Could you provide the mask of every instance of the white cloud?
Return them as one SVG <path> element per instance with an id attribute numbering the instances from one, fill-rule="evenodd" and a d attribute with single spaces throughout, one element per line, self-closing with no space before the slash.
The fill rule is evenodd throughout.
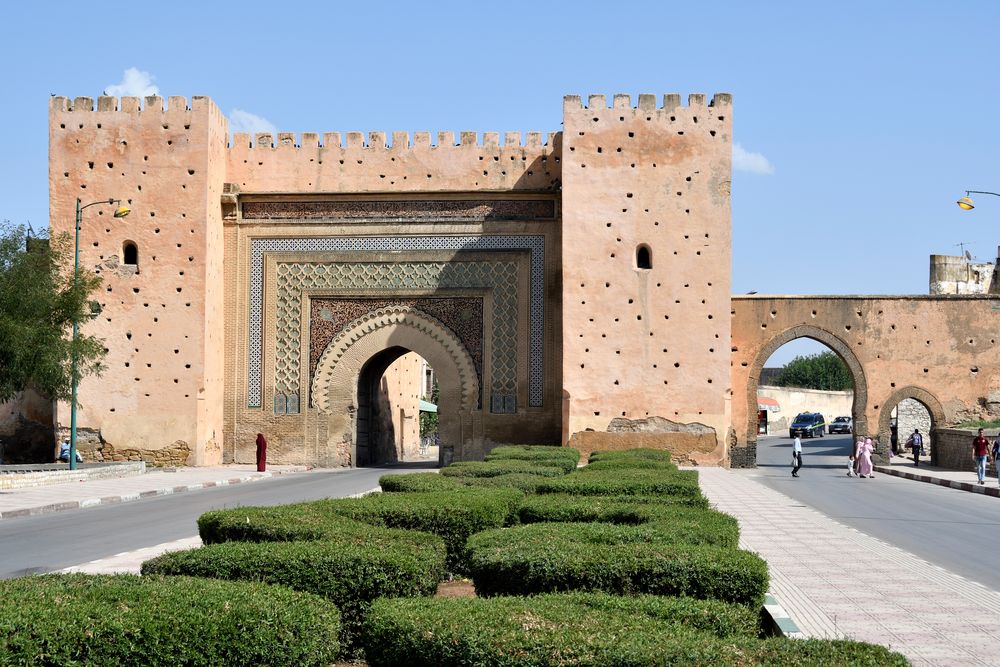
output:
<path id="1" fill-rule="evenodd" d="M 742 171 L 764 175 L 769 175 L 774 173 L 774 167 L 763 154 L 759 153 L 746 151 L 739 143 L 733 143 L 733 168 L 738 171 Z"/>
<path id="2" fill-rule="evenodd" d="M 267 119 L 240 109 L 233 109 L 229 115 L 230 127 L 230 131 L 234 133 L 247 133 L 254 137 L 256 133 L 263 132 L 269 133 L 276 138 L 277 132 L 276 126 Z"/>
<path id="3" fill-rule="evenodd" d="M 107 86 L 105 92 L 107 95 L 119 97 L 127 96 L 136 97 L 142 97 L 160 94 L 157 86 L 153 84 L 154 77 L 149 73 L 133 67 L 124 71 L 123 77 L 120 83 Z"/>

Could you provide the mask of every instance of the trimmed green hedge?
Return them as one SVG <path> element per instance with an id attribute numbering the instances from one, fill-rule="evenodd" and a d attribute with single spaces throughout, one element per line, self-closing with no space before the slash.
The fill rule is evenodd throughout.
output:
<path id="1" fill-rule="evenodd" d="M 465 573 L 467 557 L 466 541 L 470 535 L 485 530 L 505 526 L 517 521 L 517 510 L 524 495 L 521 491 L 511 488 L 460 488 L 451 490 L 410 493 L 391 493 L 373 494 L 360 498 L 317 501 L 313 503 L 324 512 L 341 515 L 368 524 L 432 533 L 443 538 L 448 549 L 447 566 L 451 572 Z"/>
<path id="2" fill-rule="evenodd" d="M 537 493 L 566 493 L 580 495 L 670 495 L 696 497 L 701 495 L 697 471 L 683 471 L 628 469 L 618 470 L 598 470 L 587 472 L 587 466 L 569 475 L 539 485 Z"/>
<path id="3" fill-rule="evenodd" d="M 705 539 L 704 535 L 683 532 L 672 533 L 669 525 L 623 526 L 595 523 L 540 523 L 500 530 L 485 531 L 468 539 L 469 569 L 478 595 L 531 595 L 539 593 L 576 590 L 597 591 L 626 595 L 645 593 L 714 599 L 760 607 L 769 582 L 767 564 L 756 554 L 727 547 L 686 545 L 685 540 Z"/>
<path id="4" fill-rule="evenodd" d="M 607 471 L 616 470 L 641 470 L 639 469 L 672 471 L 678 469 L 675 464 L 668 462 L 643 459 L 639 458 L 633 459 L 622 458 L 622 459 L 595 461 L 580 469 L 589 473 L 602 470 Z"/>
<path id="5" fill-rule="evenodd" d="M 883 647 L 855 642 L 821 640 L 755 639 L 751 610 L 686 598 L 629 597 L 577 594 L 528 597 L 383 600 L 376 602 L 365 620 L 365 652 L 370 667 L 405 665 L 416 667 L 486 666 L 529 667 L 612 665 L 636 667 L 674 665 L 715 666 L 883 665 L 892 667 L 909 665 L 904 657 Z"/>
<path id="6" fill-rule="evenodd" d="M 734 517 L 714 510 L 662 502 L 651 502 L 639 503 L 627 498 L 600 496 L 573 496 L 557 494 L 547 494 L 525 497 L 519 511 L 520 522 L 526 524 L 545 522 L 601 522 L 614 524 L 635 525 L 646 524 L 664 527 L 674 534 L 687 536 L 691 543 L 738 547 L 739 525 Z"/>
<path id="7" fill-rule="evenodd" d="M 437 473 L 416 473 L 403 475 L 384 475 L 379 481 L 384 493 L 444 491 L 472 487 L 503 488 L 515 488 L 527 493 L 534 493 L 539 485 L 552 477 L 521 473 L 512 473 L 489 477 L 465 477 L 443 476 Z"/>
<path id="8" fill-rule="evenodd" d="M 573 448 L 557 446 L 517 445 L 504 445 L 496 447 L 485 457 L 487 461 L 508 459 L 533 461 L 563 459 L 572 461 L 575 465 L 579 462 L 580 452 Z"/>
<path id="9" fill-rule="evenodd" d="M 261 507 L 246 507 L 206 512 L 198 518 L 199 535 L 206 545 L 227 542 L 280 542 L 325 540 L 347 545 L 363 545 L 393 547 L 403 544 L 418 546 L 439 545 L 439 540 L 432 535 L 406 530 L 393 530 L 352 519 L 330 511 L 317 501 L 284 505 Z"/>
<path id="10" fill-rule="evenodd" d="M 667 463 L 671 463 L 672 459 L 671 452 L 667 450 L 663 450 L 647 448 L 637 448 L 635 449 L 612 451 L 600 451 L 592 452 L 588 459 L 589 463 L 628 460 L 640 460 Z"/>
<path id="11" fill-rule="evenodd" d="M 463 477 L 494 477 L 500 475 L 516 473 L 524 473 L 552 477 L 558 477 L 576 470 L 575 462 L 565 459 L 553 459 L 534 461 L 529 461 L 513 459 L 499 459 L 490 461 L 458 462 L 440 470 L 440 474 L 444 476 Z"/>
<path id="12" fill-rule="evenodd" d="M 427 472 L 423 473 L 401 474 L 387 474 L 379 478 L 379 483 L 384 493 L 446 491 L 462 488 L 465 480 L 452 477 L 446 477 L 434 472 Z"/>
<path id="13" fill-rule="evenodd" d="M 260 543 L 232 542 L 165 554 L 142 563 L 142 574 L 183 575 L 230 580 L 261 581 L 319 595 L 328 599 L 341 610 L 343 623 L 341 638 L 345 647 L 357 643 L 359 627 L 365 612 L 373 600 L 382 597 L 412 597 L 433 595 L 445 572 L 445 548 L 442 540 L 436 538 L 434 543 L 418 546 L 410 544 L 390 545 L 383 544 L 367 545 L 346 544 L 342 541 L 280 542 Z"/>
<path id="14" fill-rule="evenodd" d="M 338 658 L 339 612 L 331 602 L 313 595 L 263 583 L 231 582 L 186 577 L 150 578 L 133 576 L 47 575 L 0 581 L 0 664 L 96 667 L 115 665 L 172 666 L 253 665 L 305 665 L 328 666 Z"/>

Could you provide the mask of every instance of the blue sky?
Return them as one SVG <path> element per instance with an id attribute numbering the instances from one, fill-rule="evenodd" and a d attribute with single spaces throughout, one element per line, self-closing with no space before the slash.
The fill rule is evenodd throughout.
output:
<path id="1" fill-rule="evenodd" d="M 1000 2 L 694 2 L 312 3 L 134 2 L 6 3 L 0 14 L 4 90 L 5 159 L 0 164 L 1 220 L 47 224 L 47 100 L 50 94 L 95 96 L 122 83 L 129 68 L 143 72 L 125 84 L 152 83 L 162 95 L 211 95 L 227 115 L 267 121 L 281 131 L 559 130 L 562 94 L 731 92 L 734 96 L 734 139 L 743 152 L 733 179 L 733 293 L 926 293 L 929 254 L 959 254 L 958 242 L 984 261 L 994 258 L 1000 237 L 1000 197 L 979 197 L 975 211 L 964 214 L 953 202 L 968 189 L 1000 191 L 996 156 L 1000 155 L 1000 80 Z"/>

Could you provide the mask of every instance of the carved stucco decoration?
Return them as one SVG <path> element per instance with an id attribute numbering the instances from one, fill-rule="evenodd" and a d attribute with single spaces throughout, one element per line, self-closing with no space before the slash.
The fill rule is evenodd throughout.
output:
<path id="1" fill-rule="evenodd" d="M 340 363 L 360 341 L 376 333 L 391 330 L 407 329 L 427 344 L 424 349 L 414 350 L 432 362 L 443 353 L 457 372 L 460 399 L 462 411 L 470 411 L 475 409 L 479 392 L 478 381 L 473 360 L 457 336 L 438 320 L 415 309 L 402 306 L 394 306 L 370 312 L 350 324 L 331 341 L 320 357 L 312 386 L 312 396 L 318 411 L 325 413 L 331 413 L 331 389 L 335 387 L 353 386 L 357 381 L 356 370 L 352 368 L 349 372 L 341 372 Z M 361 364 L 371 355 L 366 355 Z M 434 363 L 436 371 L 439 365 Z"/>

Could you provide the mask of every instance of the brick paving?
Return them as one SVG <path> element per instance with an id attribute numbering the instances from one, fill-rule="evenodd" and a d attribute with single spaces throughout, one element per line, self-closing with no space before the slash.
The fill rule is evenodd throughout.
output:
<path id="1" fill-rule="evenodd" d="M 906 655 L 915 666 L 983 666 L 1000 664 L 1000 594 L 836 521 L 751 479 L 746 473 L 718 468 L 699 468 L 703 492 L 717 508 L 739 519 L 742 547 L 759 553 L 770 564 L 771 591 L 805 635 L 820 638 L 847 638 L 881 644 Z"/>

